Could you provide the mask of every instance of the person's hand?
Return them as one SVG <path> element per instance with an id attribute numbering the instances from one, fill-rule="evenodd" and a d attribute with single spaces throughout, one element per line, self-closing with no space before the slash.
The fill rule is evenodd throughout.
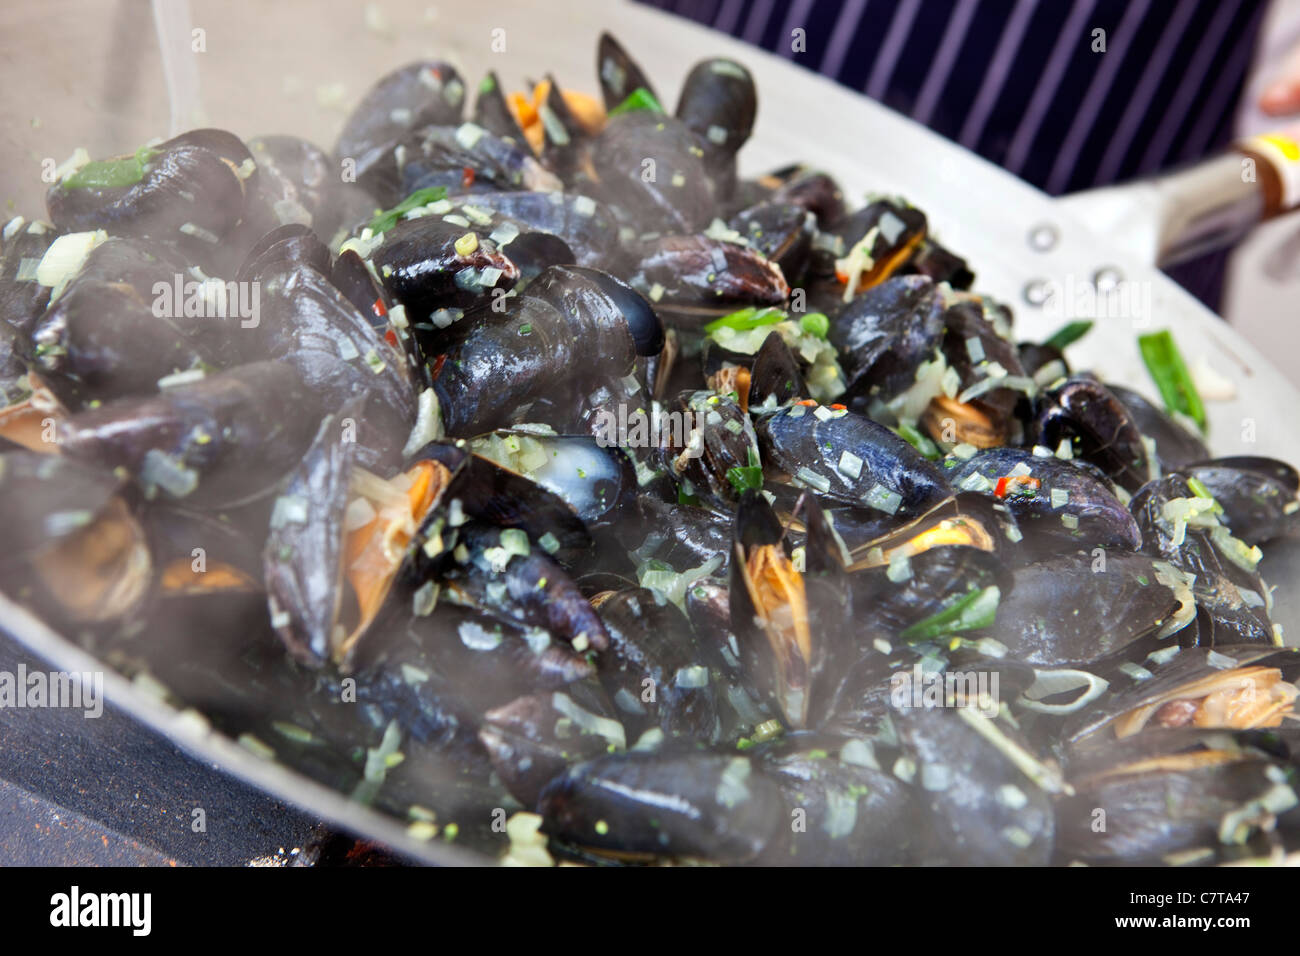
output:
<path id="1" fill-rule="evenodd" d="M 1288 53 L 1281 69 L 1259 97 L 1258 106 L 1266 115 L 1279 116 L 1300 112 L 1300 44 Z"/>

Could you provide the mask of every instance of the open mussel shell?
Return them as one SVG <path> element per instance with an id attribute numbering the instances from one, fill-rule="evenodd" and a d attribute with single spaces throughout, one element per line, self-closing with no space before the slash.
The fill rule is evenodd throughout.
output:
<path id="1" fill-rule="evenodd" d="M 653 87 L 641 68 L 621 44 L 609 32 L 602 32 L 597 45 L 597 71 L 606 110 L 612 110 L 622 104 L 624 100 L 638 89 L 643 89 L 657 100 Z"/>
<path id="2" fill-rule="evenodd" d="M 1002 554 L 1005 544 L 1005 519 L 995 511 L 992 504 L 976 495 L 964 494 L 943 502 L 918 518 L 890 531 L 884 536 L 853 548 L 849 582 L 855 606 L 864 609 L 857 623 L 873 639 L 910 641 L 921 638 L 910 630 L 969 594 L 991 588 L 999 595 L 1010 590 L 1013 582 Z"/>
<path id="3" fill-rule="evenodd" d="M 344 531 L 342 525 L 351 494 L 350 481 L 354 444 L 339 440 L 338 429 L 332 417 L 324 420 L 301 465 L 294 471 L 277 501 L 277 515 L 273 515 L 265 551 L 265 575 L 271 621 L 293 658 L 317 668 L 343 650 L 341 636 L 335 633 L 335 624 L 342 604 Z"/>
<path id="4" fill-rule="evenodd" d="M 808 390 L 799 361 L 779 333 L 774 332 L 769 334 L 754 357 L 749 372 L 749 381 L 747 402 L 743 390 L 739 394 L 746 409 L 784 405 L 807 395 Z"/>
<path id="5" fill-rule="evenodd" d="M 151 547 L 165 590 L 175 594 L 198 594 L 228 590 L 260 591 L 262 566 L 260 549 L 253 542 L 253 532 L 260 532 L 251 516 L 246 517 L 239 512 L 216 514 L 188 509 L 180 506 L 158 502 L 151 505 L 143 519 L 149 536 Z"/>
<path id="6" fill-rule="evenodd" d="M 472 121 L 478 126 L 499 137 L 519 143 L 525 143 L 525 135 L 507 102 L 505 93 L 496 71 L 489 71 L 477 85 Z"/>
<path id="7" fill-rule="evenodd" d="M 834 228 L 834 234 L 841 238 L 846 257 L 845 261 L 851 271 L 858 265 L 854 256 L 854 247 L 860 247 L 870 261 L 860 272 L 848 276 L 843 298 L 846 303 L 855 295 L 884 281 L 904 267 L 926 236 L 928 225 L 925 213 L 900 201 L 879 199 L 846 217 Z"/>
<path id="8" fill-rule="evenodd" d="M 812 680 L 813 644 L 802 576 L 795 570 L 784 541 L 784 531 L 770 505 L 754 491 L 743 494 L 736 512 L 729 585 L 730 615 L 738 642 L 741 664 L 761 700 L 771 698 L 793 727 L 807 725 Z"/>
<path id="9" fill-rule="evenodd" d="M 854 657 L 845 574 L 837 544 L 817 504 L 808 496 L 796 507 L 809 529 L 803 568 L 796 568 L 784 530 L 770 504 L 757 492 L 748 489 L 742 496 L 736 514 L 729 585 L 730 615 L 742 666 L 760 701 L 772 700 L 789 726 L 800 728 L 817 725 L 824 716 L 842 671 Z"/>
<path id="10" fill-rule="evenodd" d="M 393 298 L 375 278 L 367 267 L 364 260 L 352 249 L 341 253 L 334 261 L 328 272 L 331 282 L 368 320 L 373 327 L 382 334 L 389 328 L 388 315 L 394 303 Z"/>
<path id="11" fill-rule="evenodd" d="M 75 628 L 126 621 L 142 611 L 152 586 L 153 563 L 147 536 L 123 492 L 123 481 L 112 474 L 59 456 L 16 450 L 0 453 L 0 475 L 7 545 L 0 567 L 4 568 L 7 591 L 17 600 L 31 603 L 60 626 Z"/>
<path id="12" fill-rule="evenodd" d="M 846 208 L 843 193 L 839 185 L 829 174 L 800 165 L 794 165 L 768 173 L 757 181 L 761 195 L 773 202 L 798 205 L 814 214 L 819 229 L 825 231 L 837 229 L 842 223 Z"/>
<path id="13" fill-rule="evenodd" d="M 941 346 L 948 366 L 959 375 L 959 396 L 955 401 L 941 395 L 934 399 L 923 418 L 933 438 L 951 443 L 945 434 L 944 412 L 957 412 L 952 417 L 956 441 L 986 448 L 1004 445 L 1021 429 L 1016 419 L 1017 406 L 1028 403 L 1027 395 L 1033 392 L 1035 385 L 1025 374 L 1016 345 L 1000 333 L 994 321 L 986 315 L 991 306 L 979 297 L 965 296 L 947 307 L 943 314 L 944 332 Z M 999 378 L 992 378 L 993 368 L 999 369 Z"/>
<path id="14" fill-rule="evenodd" d="M 218 515 L 155 502 L 142 515 L 153 559 L 155 575 L 153 597 L 137 648 L 147 647 L 144 653 L 151 663 L 176 641 L 191 644 L 190 634 L 258 636 L 273 643 L 267 618 L 260 549 L 253 543 L 263 536 L 265 525 L 254 525 L 250 514 Z M 228 651 L 233 658 L 238 652 L 233 646 Z"/>
<path id="15" fill-rule="evenodd" d="M 563 499 L 590 530 L 617 524 L 634 509 L 638 488 L 635 469 L 630 459 L 611 443 L 605 444 L 590 436 L 541 434 L 525 429 L 505 429 L 474 439 L 471 445 L 475 452 L 524 477 Z"/>
<path id="16" fill-rule="evenodd" d="M 702 390 L 679 395 L 672 405 L 667 422 L 682 422 L 681 427 L 671 428 L 663 452 L 666 468 L 688 493 L 723 506 L 735 501 L 743 489 L 761 482 L 757 439 L 749 418 L 739 404 L 728 395 Z M 748 482 L 739 476 L 752 472 L 752 481 Z"/>
<path id="17" fill-rule="evenodd" d="M 1291 721 L 1297 689 L 1289 683 L 1300 671 L 1300 652 L 1294 648 L 1248 646 L 1192 647 L 1157 653 L 1164 663 L 1141 666 L 1113 679 L 1109 691 L 1095 705 L 1068 718 L 1064 730 L 1066 739 L 1076 743 L 1090 738 L 1114 740 L 1168 728 L 1194 727 L 1204 729 L 1247 730 L 1280 726 Z"/>
<path id="18" fill-rule="evenodd" d="M 451 511 L 495 527 L 521 530 L 547 554 L 568 567 L 578 564 L 591 549 L 592 539 L 585 522 L 565 498 L 545 486 L 482 455 L 472 453 L 466 442 L 434 441 L 417 451 L 412 459 L 438 461 L 455 475 L 446 497 Z M 424 544 L 424 554 L 431 559 L 454 546 L 454 539 L 443 530 L 453 531 L 457 526 L 452 518 L 442 522 L 440 513 L 420 528 L 418 540 Z M 433 536 L 443 536 L 444 549 L 434 549 L 428 542 Z"/>
<path id="19" fill-rule="evenodd" d="M 363 637 L 394 609 L 394 583 L 409 583 L 401 569 L 411 566 L 411 542 L 424 543 L 420 533 L 452 481 L 452 471 L 436 459 L 419 459 L 404 473 L 388 480 L 359 467 L 356 435 L 346 424 L 359 418 L 365 399 L 355 399 L 322 421 L 313 441 L 276 501 L 263 554 L 263 564 L 271 621 L 294 659 L 316 668 L 330 661 L 347 671 Z"/>
<path id="20" fill-rule="evenodd" d="M 574 181 L 576 174 L 584 173 L 585 145 L 590 135 L 588 129 L 567 103 L 562 88 L 553 75 L 548 74 L 545 81 L 546 97 L 539 111 L 542 118 L 542 143 L 540 158 L 544 165 L 567 183 Z"/>
<path id="21" fill-rule="evenodd" d="M 22 448 L 48 455 L 56 451 L 59 437 L 58 426 L 68 418 L 68 410 L 36 373 L 24 373 L 9 382 L 5 396 L 12 400 L 0 410 L 0 450 L 8 451 Z M 4 335 L 0 332 L 0 344 L 4 343 Z M 17 369 L 10 366 L 10 371 L 17 373 Z"/>
<path id="22" fill-rule="evenodd" d="M 1051 384 L 1064 377 L 1068 377 L 1071 371 L 1062 349 L 1050 343 L 1020 342 L 1017 348 L 1020 362 L 1026 374 L 1032 376 L 1040 384 Z M 1112 384 L 1107 386 L 1113 390 L 1117 397 L 1122 397 Z M 1126 400 L 1125 405 L 1129 407 Z"/>

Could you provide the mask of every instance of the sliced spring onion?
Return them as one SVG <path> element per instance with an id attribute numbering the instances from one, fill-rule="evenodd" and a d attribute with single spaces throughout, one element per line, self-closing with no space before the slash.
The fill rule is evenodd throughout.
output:
<path id="1" fill-rule="evenodd" d="M 89 188 L 96 189 L 123 188 L 140 182 L 144 176 L 146 164 L 156 155 L 156 151 L 146 147 L 141 147 L 132 155 L 109 160 L 88 162 L 62 182 L 63 187 L 67 189 Z"/>
<path id="2" fill-rule="evenodd" d="M 738 466 L 728 469 L 726 476 L 736 493 L 741 495 L 746 489 L 761 490 L 763 486 L 763 472 L 761 466 L 752 466 L 742 467 Z"/>
<path id="3" fill-rule="evenodd" d="M 1166 330 L 1139 336 L 1138 343 L 1143 360 L 1157 387 L 1168 411 L 1181 413 L 1191 418 L 1203 433 L 1206 429 L 1206 416 L 1204 406 L 1186 365 L 1175 343 L 1171 331 Z"/>
<path id="4" fill-rule="evenodd" d="M 897 434 L 911 445 L 927 459 L 936 460 L 942 457 L 942 453 L 931 439 L 912 425 L 903 421 L 896 430 Z"/>
<path id="5" fill-rule="evenodd" d="M 1079 340 L 1090 331 L 1094 324 L 1091 320 L 1071 321 L 1063 326 L 1047 339 L 1044 344 L 1062 351 L 1068 346 Z"/>
<path id="6" fill-rule="evenodd" d="M 938 612 L 906 628 L 899 636 L 906 641 L 932 640 L 945 635 L 987 627 L 993 625 L 1000 597 L 1000 589 L 996 586 L 989 586 L 982 589 L 969 591 Z"/>
<path id="7" fill-rule="evenodd" d="M 374 234 L 380 234 L 394 227 L 405 214 L 413 210 L 446 198 L 447 192 L 446 187 L 430 187 L 417 190 L 392 209 L 378 213 L 368 226 Z"/>
<path id="8" fill-rule="evenodd" d="M 704 333 L 710 334 L 721 328 L 727 328 L 737 331 L 745 331 L 767 325 L 775 324 L 785 319 L 785 314 L 782 310 L 774 308 L 759 308 L 750 306 L 717 319 L 704 326 Z"/>

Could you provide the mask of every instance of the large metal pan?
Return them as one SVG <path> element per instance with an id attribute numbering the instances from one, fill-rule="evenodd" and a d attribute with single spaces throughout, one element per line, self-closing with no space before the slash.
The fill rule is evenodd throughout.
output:
<path id="1" fill-rule="evenodd" d="M 471 80 L 493 68 L 510 84 L 554 72 L 564 83 L 594 89 L 595 40 L 604 28 L 616 32 L 644 64 L 671 103 L 690 64 L 705 55 L 727 54 L 748 63 L 758 80 L 761 106 L 753 139 L 742 153 L 742 171 L 752 174 L 803 158 L 837 176 L 853 201 L 868 192 L 900 193 L 924 208 L 945 244 L 967 256 L 978 273 L 977 287 L 1014 305 L 1019 335 L 1029 339 L 1055 331 L 1061 315 L 1028 301 L 1046 280 L 1068 288 L 1098 281 L 1128 280 L 1149 296 L 1150 314 L 1107 317 L 1072 352 L 1072 361 L 1150 394 L 1150 383 L 1137 351 L 1136 336 L 1142 329 L 1171 328 L 1190 361 L 1204 355 L 1237 386 L 1235 399 L 1208 403 L 1211 445 L 1218 454 L 1264 454 L 1300 462 L 1300 432 L 1291 424 L 1300 394 L 1257 350 L 1153 266 L 1160 244 L 1152 239 L 1147 255 L 1138 240 L 1162 235 L 1160 189 L 1146 186 L 1129 206 L 1124 198 L 1054 200 L 985 161 L 887 109 L 787 61 L 652 9 L 590 0 L 557 4 L 463 5 L 431 17 L 425 0 L 385 0 L 381 20 L 366 28 L 360 4 L 294 0 L 263 4 L 193 0 L 192 23 L 205 32 L 199 72 L 207 121 L 244 136 L 290 131 L 330 145 L 343 115 L 328 105 L 338 96 L 350 106 L 373 79 L 400 62 L 429 54 L 451 58 Z M 148 7 L 133 3 L 95 5 L 29 0 L 0 11 L 0 167 L 12 176 L 7 193 L 24 213 L 40 214 L 44 187 L 37 175 L 41 157 L 61 159 L 81 144 L 97 155 L 124 150 L 166 130 L 168 109 Z M 441 842 L 425 843 L 408 836 L 402 823 L 257 756 L 148 695 L 111 671 L 105 675 L 106 699 L 197 757 L 356 834 L 388 843 L 413 859 L 436 863 L 486 862 L 483 858 Z M 57 668 L 80 671 L 105 669 L 91 655 L 0 595 L 0 629 Z M 1099 213 L 1123 233 L 1098 234 L 1084 220 Z M 496 29 L 504 29 L 506 51 L 493 52 Z"/>

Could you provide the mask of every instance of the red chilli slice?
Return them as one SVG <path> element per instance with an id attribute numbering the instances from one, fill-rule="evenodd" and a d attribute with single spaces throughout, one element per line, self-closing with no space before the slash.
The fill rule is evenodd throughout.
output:
<path id="1" fill-rule="evenodd" d="M 1013 487 L 1026 487 L 1036 490 L 1040 488 L 1041 484 L 1040 480 L 1031 476 L 1019 475 L 1008 475 L 999 478 L 995 487 L 994 493 L 996 497 L 1003 498 L 1012 491 Z"/>

